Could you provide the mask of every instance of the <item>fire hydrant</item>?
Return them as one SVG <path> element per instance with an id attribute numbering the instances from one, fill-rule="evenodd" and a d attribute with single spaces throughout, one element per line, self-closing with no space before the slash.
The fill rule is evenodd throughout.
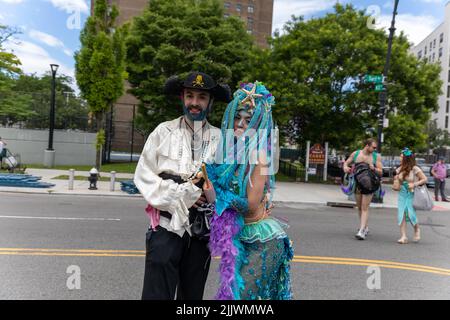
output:
<path id="1" fill-rule="evenodd" d="M 96 186 L 98 179 L 99 173 L 97 169 L 96 168 L 92 168 L 89 173 L 90 173 L 90 176 L 88 178 L 90 185 L 89 190 L 97 190 L 97 186 Z"/>

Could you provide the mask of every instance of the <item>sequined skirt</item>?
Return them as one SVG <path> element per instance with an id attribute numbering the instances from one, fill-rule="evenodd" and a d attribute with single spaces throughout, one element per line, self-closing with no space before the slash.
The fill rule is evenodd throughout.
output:
<path id="1" fill-rule="evenodd" d="M 240 238 L 243 244 L 245 254 L 243 259 L 240 273 L 244 281 L 244 286 L 240 291 L 241 299 L 248 300 L 288 300 L 292 299 L 290 279 L 290 262 L 293 257 L 293 251 L 291 242 L 284 230 L 288 226 L 273 218 L 267 218 L 256 223 L 246 224 L 241 231 Z"/>

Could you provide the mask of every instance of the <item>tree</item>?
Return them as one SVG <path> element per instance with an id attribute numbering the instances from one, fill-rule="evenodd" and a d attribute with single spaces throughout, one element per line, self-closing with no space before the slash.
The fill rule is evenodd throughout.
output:
<path id="1" fill-rule="evenodd" d="M 0 74 L 0 82 L 2 85 L 0 88 L 0 122 L 2 126 L 11 126 L 19 121 L 23 121 L 35 115 L 35 112 L 31 109 L 30 104 L 32 97 L 28 94 L 19 94 L 14 90 L 15 80 L 4 75 Z"/>
<path id="2" fill-rule="evenodd" d="M 214 78 L 229 84 L 232 89 L 249 74 L 248 69 L 252 52 L 254 48 L 251 36 L 247 33 L 243 22 L 237 17 L 224 18 L 223 2 L 218 0 L 152 0 L 142 15 L 135 18 L 132 23 L 127 41 L 127 69 L 129 76 L 129 81 L 132 86 L 131 93 L 141 101 L 137 123 L 141 131 L 150 132 L 161 122 L 175 118 L 183 113 L 179 99 L 167 99 L 163 93 L 163 86 L 168 77 L 177 74 L 183 76 L 192 71 L 200 71 L 211 74 Z M 216 103 L 212 115 L 208 120 L 219 126 L 225 105 Z"/>
<path id="3" fill-rule="evenodd" d="M 382 30 L 375 30 L 367 27 L 368 16 L 362 11 L 357 11 L 353 6 L 336 4 L 334 12 L 320 18 L 306 21 L 301 17 L 294 17 L 284 27 L 285 34 L 276 33 L 271 42 L 273 50 L 268 52 L 257 63 L 262 67 L 253 69 L 255 73 L 254 77 L 264 81 L 272 91 L 277 100 L 277 105 L 274 109 L 275 118 L 279 120 L 283 134 L 292 142 L 304 145 L 305 141 L 322 142 L 328 141 L 332 147 L 337 148 L 358 144 L 367 136 L 376 136 L 377 118 L 379 107 L 378 95 L 371 84 L 364 83 L 363 79 L 366 74 L 382 74 L 387 51 L 387 34 Z M 438 109 L 437 98 L 440 93 L 439 67 L 419 61 L 408 52 L 410 46 L 405 35 L 401 34 L 394 39 L 392 51 L 391 68 L 388 77 L 388 113 L 392 126 L 386 135 L 386 144 L 396 144 L 397 139 L 388 137 L 410 132 L 411 121 L 424 124 L 429 120 L 430 112 Z M 426 136 L 413 133 L 409 140 L 411 147 L 424 145 Z M 415 125 L 416 130 L 424 127 Z"/>
<path id="4" fill-rule="evenodd" d="M 425 151 L 427 152 L 431 150 L 442 149 L 445 147 L 450 146 L 450 136 L 447 130 L 439 129 L 436 118 L 435 120 L 429 121 L 426 127 L 427 141 L 427 147 L 420 151 Z"/>
<path id="5" fill-rule="evenodd" d="M 0 90 L 6 90 L 8 86 L 7 84 L 9 77 L 20 74 L 22 72 L 20 68 L 21 63 L 19 59 L 12 53 L 6 52 L 4 48 L 3 49 L 3 44 L 10 40 L 13 36 L 19 33 L 17 29 L 6 26 L 0 24 Z"/>
<path id="6" fill-rule="evenodd" d="M 98 133 L 97 136 L 97 148 L 96 167 L 100 169 L 101 163 L 101 147 L 105 139 L 105 114 L 108 109 L 112 108 L 113 103 L 124 93 L 124 82 L 126 75 L 124 62 L 125 50 L 124 40 L 126 33 L 126 27 L 115 27 L 116 19 L 119 13 L 116 6 L 109 6 L 106 0 L 96 0 L 94 4 L 94 14 L 87 21 L 80 35 L 81 48 L 75 55 L 76 67 L 75 65 L 77 83 L 80 89 L 82 97 L 87 101 L 90 110 L 94 115 L 96 120 Z"/>
<path id="7" fill-rule="evenodd" d="M 35 74 L 29 75 L 22 74 L 18 77 L 12 78 L 8 78 L 5 87 L 0 90 L 0 122 L 4 125 L 11 126 L 20 122 L 21 126 L 27 128 L 40 129 L 47 129 L 49 126 L 49 114 L 52 78 L 49 73 L 38 78 Z M 88 109 L 85 101 L 77 97 L 72 87 L 73 79 L 60 73 L 56 78 L 56 108 L 55 129 L 73 129 L 88 130 Z"/>

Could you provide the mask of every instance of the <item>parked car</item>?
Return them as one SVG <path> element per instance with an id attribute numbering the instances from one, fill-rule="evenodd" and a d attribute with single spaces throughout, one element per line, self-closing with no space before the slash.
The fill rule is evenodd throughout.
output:
<path id="1" fill-rule="evenodd" d="M 395 170 L 399 167 L 401 162 L 400 157 L 382 157 L 383 175 L 383 177 L 393 177 L 394 175 Z"/>
<path id="2" fill-rule="evenodd" d="M 434 178 L 431 174 L 431 171 L 433 164 L 425 164 L 419 165 L 418 163 L 418 165 L 422 170 L 427 178 L 428 178 L 427 185 L 428 187 L 433 188 L 434 188 Z"/>

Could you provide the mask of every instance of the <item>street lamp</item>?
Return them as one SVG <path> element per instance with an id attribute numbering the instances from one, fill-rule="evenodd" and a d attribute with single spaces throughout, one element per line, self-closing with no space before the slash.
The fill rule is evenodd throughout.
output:
<path id="1" fill-rule="evenodd" d="M 49 130 L 49 134 L 48 147 L 45 151 L 44 166 L 49 167 L 54 167 L 55 157 L 55 152 L 53 148 L 53 137 L 55 122 L 55 100 L 56 82 L 55 78 L 59 65 L 55 64 L 51 64 L 52 80 L 52 90 L 51 101 L 50 116 L 49 123 L 50 121 Z"/>
<path id="2" fill-rule="evenodd" d="M 378 152 L 382 153 L 381 152 L 382 144 L 384 141 L 384 137 L 382 132 L 384 127 L 387 96 L 387 91 L 382 91 L 379 95 L 380 107 L 378 117 Z M 388 50 L 386 58 L 386 61 L 383 74 L 386 80 L 388 75 L 390 64 L 390 60 L 392 48 L 392 44 L 395 31 L 396 30 L 395 25 L 395 19 L 397 14 L 397 10 L 399 2 L 399 0 L 395 0 L 393 15 L 391 24 L 389 37 L 388 42 Z"/>

